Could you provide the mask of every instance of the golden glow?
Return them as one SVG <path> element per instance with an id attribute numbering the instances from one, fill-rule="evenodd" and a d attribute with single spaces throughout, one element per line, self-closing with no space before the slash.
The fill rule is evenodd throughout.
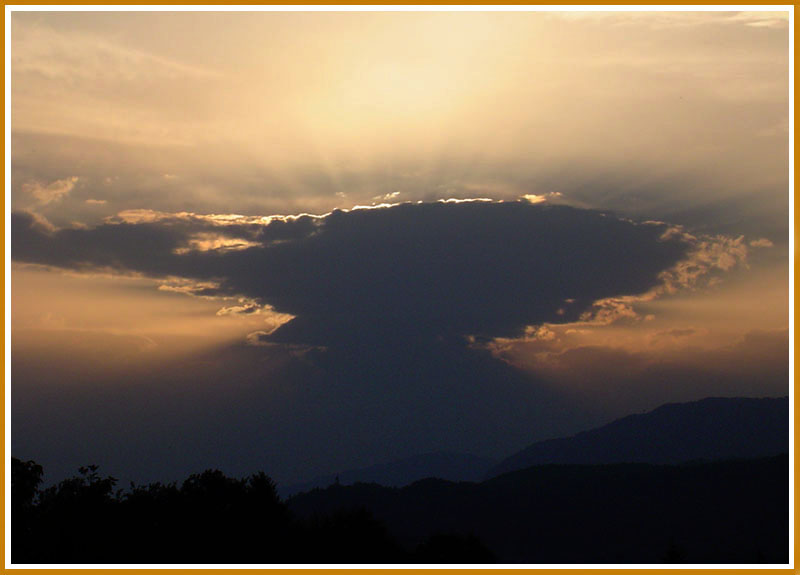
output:
<path id="1" fill-rule="evenodd" d="M 754 223 L 752 235 L 713 236 L 698 241 L 690 258 L 662 275 L 660 287 L 648 293 L 599 301 L 574 324 L 532 326 L 524 339 L 495 341 L 499 354 L 528 368 L 582 347 L 611 347 L 631 353 L 678 354 L 687 346 L 717 348 L 742 339 L 748 330 L 785 328 L 787 265 L 783 254 L 788 198 L 788 13 L 519 12 L 287 13 L 14 12 L 11 16 L 12 143 L 11 208 L 31 212 L 40 228 L 202 221 L 204 228 L 176 252 L 254 248 L 255 242 L 226 232 L 227 226 L 324 217 L 335 209 L 373 209 L 405 202 L 524 200 L 614 210 L 645 220 L 722 206 L 721 225 Z M 86 280 L 15 266 L 12 273 L 12 325 L 16 335 L 26 330 L 92 330 L 145 337 L 159 345 L 164 336 L 206 335 L 216 341 L 242 341 L 248 333 L 269 332 L 288 319 L 262 303 L 201 297 L 216 287 L 179 278 L 111 278 Z M 709 270 L 739 278 L 714 287 Z M 743 280 L 745 263 L 761 268 L 750 283 Z M 566 301 L 558 313 L 565 316 L 573 302 Z"/>
<path id="2" fill-rule="evenodd" d="M 256 330 L 272 331 L 293 318 L 289 315 L 276 312 L 268 306 L 257 306 L 256 313 L 240 313 L 243 302 L 236 298 L 202 297 L 186 297 L 199 290 L 217 287 L 212 283 L 196 284 L 184 281 L 164 283 L 146 278 L 67 274 L 14 264 L 12 268 L 12 330 L 15 335 L 45 332 L 50 334 L 74 332 L 101 333 L 142 338 L 149 343 L 141 352 L 173 353 L 177 341 L 182 340 L 181 346 L 205 346 L 244 341 L 246 334 Z M 22 337 L 17 343 L 29 340 Z"/>
<path id="3" fill-rule="evenodd" d="M 488 345 L 494 354 L 517 366 L 564 381 L 585 385 L 588 374 L 594 370 L 596 375 L 619 371 L 627 378 L 654 366 L 666 364 L 691 365 L 707 371 L 734 370 L 757 373 L 765 359 L 779 357 L 788 343 L 788 280 L 781 266 L 761 268 L 755 276 L 744 270 L 723 283 L 700 289 L 684 289 L 680 293 L 644 300 L 633 298 L 576 322 L 559 324 L 549 323 L 529 327 L 522 338 L 497 338 Z M 752 345 L 753 338 L 747 334 L 763 334 L 770 342 Z M 601 366 L 597 362 L 612 355 L 617 358 Z M 754 341 L 762 342 L 765 338 L 757 336 Z"/>
<path id="4" fill-rule="evenodd" d="M 706 193 L 729 196 L 784 184 L 788 125 L 786 19 L 779 12 L 770 18 L 714 13 L 379 13 L 82 13 L 13 13 L 12 85 L 14 133 L 17 138 L 46 134 L 83 139 L 76 148 L 39 143 L 11 147 L 15 165 L 26 164 L 34 148 L 37 160 L 81 171 L 36 179 L 16 175 L 14 207 L 29 206 L 32 197 L 18 191 L 34 184 L 43 189 L 79 176 L 83 180 L 58 206 L 86 217 L 134 208 L 176 210 L 169 197 L 189 197 L 196 212 L 211 213 L 229 205 L 248 206 L 252 213 L 325 213 L 336 207 L 350 207 L 399 190 L 405 200 L 491 195 L 494 199 L 517 198 L 557 179 L 560 192 L 580 175 L 626 174 L 626 185 L 649 185 L 671 178 L 689 178 Z M 160 188 L 159 206 L 120 201 L 125 195 Z M 92 200 L 108 204 L 86 204 L 80 185 L 92 187 Z M 677 189 L 672 193 L 691 199 L 691 189 Z M 106 143 L 124 146 L 124 150 L 109 149 Z"/>

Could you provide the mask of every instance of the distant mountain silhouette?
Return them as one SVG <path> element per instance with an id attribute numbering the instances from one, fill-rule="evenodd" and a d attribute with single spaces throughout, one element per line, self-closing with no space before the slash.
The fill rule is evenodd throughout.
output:
<path id="1" fill-rule="evenodd" d="M 484 478 L 487 472 L 498 461 L 469 454 L 448 452 L 435 452 L 416 455 L 363 468 L 343 471 L 336 474 L 321 476 L 309 482 L 278 487 L 278 492 L 283 498 L 312 489 L 327 487 L 338 482 L 343 485 L 358 483 L 376 483 L 389 487 L 401 487 L 422 479 L 434 477 L 451 481 L 479 481 Z"/>
<path id="2" fill-rule="evenodd" d="M 327 486 L 294 495 L 284 502 L 271 478 L 262 472 L 243 479 L 229 478 L 216 469 L 192 475 L 179 485 L 157 483 L 114 491 L 116 479 L 99 475 L 96 466 L 80 467 L 78 476 L 40 490 L 43 470 L 36 462 L 11 459 L 12 559 L 15 563 L 396 563 L 787 563 L 789 559 L 789 446 L 788 399 L 712 398 L 690 403 L 668 404 L 646 414 L 629 416 L 574 437 L 537 443 L 494 468 L 528 466 L 481 481 L 451 481 L 430 475 L 470 477 L 482 476 L 491 463 L 479 457 L 450 453 L 427 454 L 326 477 Z M 353 481 L 358 478 L 398 485 L 410 482 L 414 476 L 428 476 L 401 487 Z"/>
<path id="3" fill-rule="evenodd" d="M 388 535 L 403 548 L 421 550 L 442 535 L 484 550 L 485 559 L 475 561 L 512 563 L 787 563 L 789 546 L 789 467 L 788 454 L 767 458 L 670 465 L 631 463 L 600 465 L 543 465 L 513 472 L 478 483 L 425 479 L 402 488 L 389 488 L 374 484 L 336 485 L 296 495 L 286 502 L 291 513 L 302 520 L 362 509 L 386 526 Z M 459 551 L 450 555 L 453 563 L 465 562 L 466 555 Z"/>
<path id="4" fill-rule="evenodd" d="M 575 436 L 538 442 L 509 457 L 490 470 L 486 477 L 494 477 L 507 472 L 543 464 L 601 464 L 631 462 L 670 464 L 701 460 L 718 460 L 736 458 L 750 458 L 775 455 L 789 452 L 789 410 L 788 397 L 778 398 L 709 398 L 694 402 L 666 404 L 648 413 L 627 416 L 602 427 L 580 433 Z"/>

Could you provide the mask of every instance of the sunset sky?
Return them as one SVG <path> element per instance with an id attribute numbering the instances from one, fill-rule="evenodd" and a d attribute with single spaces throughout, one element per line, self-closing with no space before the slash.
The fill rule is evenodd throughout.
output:
<path id="1" fill-rule="evenodd" d="M 263 470 L 282 483 L 426 452 L 453 451 L 500 459 L 536 440 L 569 434 L 669 402 L 716 396 L 784 396 L 789 392 L 789 12 L 29 12 L 11 14 L 11 439 L 13 456 L 42 463 L 51 482 L 93 462 L 112 475 L 137 481 L 172 480 L 212 466 L 234 475 Z"/>

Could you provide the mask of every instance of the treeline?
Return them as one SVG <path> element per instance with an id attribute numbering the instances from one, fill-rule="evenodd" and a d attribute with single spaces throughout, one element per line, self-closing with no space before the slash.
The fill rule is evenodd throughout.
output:
<path id="1" fill-rule="evenodd" d="M 278 497 L 274 483 L 263 473 L 240 479 L 228 478 L 218 470 L 192 475 L 180 485 L 157 483 L 115 491 L 116 480 L 101 476 L 95 467 L 82 468 L 79 475 L 46 489 L 40 489 L 42 469 L 34 463 L 12 459 L 12 563 L 330 563 L 666 563 L 788 563 L 789 546 L 789 458 L 785 455 L 767 458 L 672 465 L 628 464 L 594 465 L 542 465 L 510 473 L 479 483 L 426 479 L 398 489 L 373 484 L 336 485 L 296 495 L 285 502 Z"/>
<path id="2" fill-rule="evenodd" d="M 242 479 L 228 477 L 216 469 L 191 476 L 180 485 L 156 483 L 115 490 L 117 479 L 100 475 L 96 466 L 81 468 L 78 475 L 46 489 L 40 489 L 43 469 L 34 462 L 11 458 L 12 518 L 11 561 L 16 564 L 35 563 L 192 563 L 207 564 L 220 563 L 287 564 L 310 563 L 468 563 L 491 562 L 495 559 L 476 538 L 457 534 L 435 534 L 412 549 L 402 547 L 388 532 L 384 524 L 362 506 L 354 506 L 326 514 L 297 519 L 278 496 L 274 482 L 262 472 Z"/>

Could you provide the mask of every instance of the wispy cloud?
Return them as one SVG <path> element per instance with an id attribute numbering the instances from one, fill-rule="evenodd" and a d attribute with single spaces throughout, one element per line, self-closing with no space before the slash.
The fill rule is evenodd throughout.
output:
<path id="1" fill-rule="evenodd" d="M 248 239 L 234 237 L 218 233 L 201 232 L 194 234 L 188 238 L 185 245 L 175 249 L 175 253 L 180 254 L 184 254 L 193 251 L 215 251 L 220 252 L 242 250 L 260 245 L 259 243 L 247 240 Z"/>
<path id="2" fill-rule="evenodd" d="M 96 82 L 104 79 L 127 82 L 133 82 L 144 79 L 169 78 L 211 77 L 219 75 L 216 71 L 184 63 L 119 43 L 114 43 L 105 37 L 75 30 L 65 30 L 30 22 L 15 17 L 13 31 L 15 48 L 11 58 L 12 67 L 17 74 L 38 74 L 51 79 L 68 80 L 89 80 Z"/>
<path id="3" fill-rule="evenodd" d="M 58 180 L 46 184 L 38 181 L 26 182 L 22 187 L 22 191 L 33 198 L 36 206 L 44 206 L 48 204 L 62 200 L 66 196 L 73 190 L 79 178 L 75 176 Z"/>
<path id="4" fill-rule="evenodd" d="M 685 338 L 703 332 L 695 328 L 648 329 L 645 325 L 658 318 L 649 308 L 652 303 L 664 297 L 710 289 L 722 282 L 725 273 L 747 266 L 748 250 L 743 236 L 733 238 L 722 236 L 698 236 L 687 233 L 679 226 L 667 226 L 661 237 L 662 241 L 680 239 L 687 247 L 685 255 L 671 266 L 658 273 L 658 281 L 642 293 L 619 295 L 595 300 L 580 313 L 577 321 L 557 321 L 527 326 L 523 335 L 516 338 L 500 337 L 480 344 L 473 339 L 473 345 L 484 345 L 499 357 L 515 362 L 520 361 L 535 369 L 537 365 L 554 361 L 553 357 L 561 357 L 570 350 L 601 345 L 611 345 L 617 349 L 640 351 L 645 347 L 654 348 L 676 343 L 678 337 Z M 564 316 L 575 301 L 566 300 L 559 315 Z M 665 224 L 657 222 L 643 223 L 664 229 Z"/>
<path id="5" fill-rule="evenodd" d="M 662 30 L 716 26 L 734 23 L 754 27 L 773 27 L 777 28 L 788 27 L 790 14 L 788 10 L 727 12 L 702 10 L 648 11 L 599 11 L 578 11 L 549 13 L 549 17 L 570 21 L 596 22 L 605 26 L 647 28 Z"/>
<path id="6" fill-rule="evenodd" d="M 748 243 L 751 247 L 760 248 L 769 248 L 774 246 L 773 242 L 766 238 L 757 238 L 759 239 L 752 240 Z"/>
<path id="7" fill-rule="evenodd" d="M 750 27 L 763 28 L 779 28 L 788 29 L 790 20 L 790 13 L 787 9 L 780 11 L 747 11 L 739 12 L 727 18 L 732 22 L 738 22 Z"/>

